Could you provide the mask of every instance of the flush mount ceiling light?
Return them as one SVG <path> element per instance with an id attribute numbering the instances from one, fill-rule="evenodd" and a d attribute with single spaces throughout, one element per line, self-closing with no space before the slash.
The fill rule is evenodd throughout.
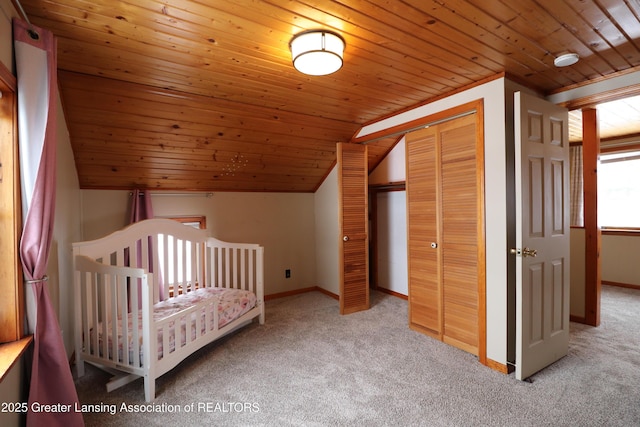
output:
<path id="1" fill-rule="evenodd" d="M 293 65 L 299 71 L 305 74 L 317 76 L 327 75 L 337 71 L 342 67 L 345 42 L 343 38 L 337 34 L 330 31 L 322 30 L 310 30 L 298 34 L 294 36 L 290 43 L 290 47 L 292 55 Z"/>
<path id="2" fill-rule="evenodd" d="M 559 56 L 555 58 L 554 63 L 555 67 L 564 67 L 572 65 L 578 62 L 579 58 L 579 55 L 575 53 L 568 53 Z"/>

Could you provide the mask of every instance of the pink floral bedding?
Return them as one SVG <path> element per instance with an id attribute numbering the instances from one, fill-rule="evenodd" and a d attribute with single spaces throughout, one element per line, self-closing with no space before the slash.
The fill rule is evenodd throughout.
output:
<path id="1" fill-rule="evenodd" d="M 213 298 L 218 299 L 218 328 L 221 328 L 251 310 L 256 304 L 257 299 L 254 293 L 244 290 L 220 288 L 203 288 L 154 304 L 154 323 L 158 322 L 165 318 L 202 302 Z M 179 334 L 182 347 L 186 342 L 186 324 L 187 320 L 191 321 L 191 340 L 196 339 L 196 312 L 193 312 L 188 320 L 185 315 L 180 318 L 181 323 Z M 118 321 L 118 362 L 124 364 L 123 355 L 123 323 L 121 317 Z M 129 346 L 129 363 L 133 364 L 133 339 L 131 329 L 134 325 L 131 312 L 127 320 L 129 332 L 128 336 Z M 171 320 L 166 328 L 169 334 L 169 354 L 175 350 L 175 323 Z M 163 331 L 159 330 L 157 336 L 157 360 L 163 359 L 164 354 L 164 348 Z M 205 325 L 205 309 L 198 310 L 201 317 L 201 334 L 213 328 L 213 315 L 211 312 L 209 325 Z M 108 348 L 110 360 L 112 355 L 111 321 L 106 328 L 109 336 Z M 140 345 L 142 345 L 142 314 L 141 309 L 138 317 L 139 337 Z M 98 326 L 100 354 L 103 348 L 102 325 Z M 91 348 L 95 347 L 92 333 Z M 142 364 L 143 355 L 140 351 L 140 364 Z"/>

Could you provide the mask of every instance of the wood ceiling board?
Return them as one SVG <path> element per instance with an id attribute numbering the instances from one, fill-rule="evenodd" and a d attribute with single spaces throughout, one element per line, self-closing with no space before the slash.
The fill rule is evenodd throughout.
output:
<path id="1" fill-rule="evenodd" d="M 29 19 L 36 25 L 51 29 L 58 39 L 58 63 L 61 91 L 82 188 L 131 188 L 132 184 L 163 188 L 213 191 L 314 191 L 335 163 L 335 143 L 349 141 L 361 126 L 503 73 L 544 95 L 600 80 L 640 67 L 640 5 L 636 2 L 567 0 L 562 2 L 474 0 L 380 2 L 372 0 L 197 0 L 122 0 L 21 0 Z M 328 28 L 341 34 L 347 42 L 344 67 L 333 75 L 319 77 L 305 76 L 293 69 L 288 45 L 294 33 L 313 28 Z M 235 155 L 245 155 L 253 166 L 281 172 L 264 174 L 258 178 L 236 175 L 236 179 L 204 177 L 194 171 L 190 182 L 188 163 L 214 157 L 228 161 Z M 369 146 L 369 162 L 372 169 L 396 142 L 392 137 Z M 120 174 L 106 171 L 91 177 L 91 169 L 79 163 L 106 156 Z M 553 57 L 568 50 L 580 53 L 580 63 L 560 69 L 553 66 Z M 138 163 L 133 153 L 151 170 L 146 178 L 122 177 L 124 169 Z M 165 177 L 168 152 L 184 163 L 186 171 Z M 221 171 L 223 162 L 212 160 L 211 169 Z"/>

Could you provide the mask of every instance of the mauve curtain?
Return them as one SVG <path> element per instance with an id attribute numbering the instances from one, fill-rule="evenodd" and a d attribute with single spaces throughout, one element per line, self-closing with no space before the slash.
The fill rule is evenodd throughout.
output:
<path id="1" fill-rule="evenodd" d="M 153 218 L 153 211 L 151 201 L 151 197 L 148 191 L 136 189 L 132 193 L 131 209 L 130 216 L 130 224 L 143 220 Z"/>
<path id="2" fill-rule="evenodd" d="M 153 218 L 153 212 L 150 192 L 143 190 L 135 189 L 132 193 L 132 197 L 130 211 L 130 224 L 147 219 Z M 153 273 L 154 272 L 153 263 L 153 257 L 152 240 L 150 237 L 148 241 L 149 261 L 149 271 Z M 141 249 L 142 245 L 140 241 L 137 244 L 137 267 L 141 267 Z M 161 277 L 158 277 L 159 296 L 160 300 L 164 300 L 164 287 L 160 285 L 161 281 Z M 140 308 L 141 308 L 142 298 L 140 285 L 138 287 L 138 299 Z"/>
<path id="3" fill-rule="evenodd" d="M 27 285 L 26 294 L 33 292 L 32 311 L 36 314 L 29 321 L 34 337 L 27 419 L 27 426 L 84 426 L 82 414 L 74 410 L 78 405 L 78 399 L 56 314 L 52 306 L 47 288 L 46 273 L 54 221 L 56 174 L 56 116 L 57 94 L 56 61 L 56 42 L 51 32 L 33 26 L 15 18 L 13 24 L 18 90 L 18 107 L 19 145 L 24 224 L 20 245 L 21 260 Z M 31 412 L 34 403 L 62 408 L 63 412 L 43 411 Z"/>

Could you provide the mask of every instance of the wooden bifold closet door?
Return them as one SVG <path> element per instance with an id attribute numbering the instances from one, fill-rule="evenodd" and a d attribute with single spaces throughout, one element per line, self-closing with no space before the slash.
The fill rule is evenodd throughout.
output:
<path id="1" fill-rule="evenodd" d="M 476 355 L 479 354 L 479 286 L 479 240 L 479 190 L 481 183 L 478 169 L 476 119 L 476 113 L 406 134 L 407 172 L 407 201 L 409 285 L 409 319 L 410 327 Z"/>
<path id="2" fill-rule="evenodd" d="M 368 166 L 367 145 L 345 143 L 337 143 L 337 160 L 339 196 L 340 228 L 341 233 L 340 252 L 340 314 L 347 314 L 369 309 L 368 232 Z"/>

